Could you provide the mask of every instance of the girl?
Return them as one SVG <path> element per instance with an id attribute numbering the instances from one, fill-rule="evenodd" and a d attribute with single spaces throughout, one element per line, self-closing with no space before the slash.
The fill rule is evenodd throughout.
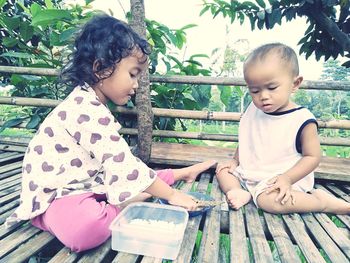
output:
<path id="1" fill-rule="evenodd" d="M 118 105 L 125 105 L 138 87 L 138 78 L 142 70 L 147 68 L 148 43 L 137 35 L 128 25 L 110 16 L 102 15 L 94 18 L 87 23 L 75 42 L 75 49 L 71 60 L 63 71 L 62 79 L 76 87 L 63 102 L 58 105 L 44 121 L 29 144 L 23 163 L 23 175 L 20 207 L 6 220 L 6 225 L 10 226 L 21 220 L 31 219 L 33 225 L 54 235 L 66 246 L 77 252 L 96 247 L 108 239 L 110 235 L 109 224 L 128 202 L 145 199 L 151 195 L 166 199 L 170 204 L 184 207 L 189 210 L 195 209 L 195 203 L 191 197 L 170 187 L 176 180 L 193 181 L 199 173 L 215 164 L 212 160 L 186 168 L 174 170 L 164 170 L 157 173 L 148 167 L 139 159 L 132 155 L 126 142 L 117 132 L 122 127 L 114 118 L 106 105 L 109 100 Z"/>

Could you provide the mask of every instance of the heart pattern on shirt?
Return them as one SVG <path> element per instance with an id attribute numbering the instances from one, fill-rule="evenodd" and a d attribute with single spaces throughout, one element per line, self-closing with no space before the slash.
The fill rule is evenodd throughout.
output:
<path id="1" fill-rule="evenodd" d="M 40 155 L 41 155 L 43 151 L 43 147 L 40 145 L 38 145 L 34 147 L 34 151 L 36 152 Z"/>
<path id="2" fill-rule="evenodd" d="M 110 123 L 110 118 L 108 117 L 103 117 L 105 118 L 100 118 L 98 121 L 99 124 L 106 126 Z"/>
<path id="3" fill-rule="evenodd" d="M 84 122 L 86 122 L 90 121 L 90 117 L 89 116 L 85 114 L 81 114 L 78 119 L 77 122 L 80 124 Z"/>
<path id="4" fill-rule="evenodd" d="M 119 154 L 114 156 L 113 159 L 114 162 L 123 162 L 125 157 L 125 153 L 123 152 L 122 152 Z"/>
<path id="5" fill-rule="evenodd" d="M 78 158 L 74 158 L 76 159 L 72 159 L 70 163 L 72 165 L 70 166 L 75 166 L 79 168 L 80 167 L 82 166 L 82 161 Z"/>
<path id="6" fill-rule="evenodd" d="M 60 111 L 58 114 L 58 115 L 62 121 L 66 120 L 66 115 L 67 117 L 66 112 L 67 111 Z"/>
<path id="7" fill-rule="evenodd" d="M 48 135 L 49 137 L 53 137 L 54 135 L 54 133 L 51 127 L 47 127 L 44 129 L 44 133 Z"/>
<path id="8" fill-rule="evenodd" d="M 127 198 L 131 196 L 131 193 L 128 191 L 124 192 L 122 192 L 119 196 L 119 201 L 122 202 L 126 200 Z"/>
<path id="9" fill-rule="evenodd" d="M 39 186 L 32 181 L 30 181 L 29 184 L 29 190 L 31 191 L 35 191 L 38 187 Z"/>
<path id="10" fill-rule="evenodd" d="M 43 171 L 45 172 L 49 172 L 53 170 L 55 168 L 51 165 L 49 165 L 46 161 L 42 163 L 42 167 L 41 165 Z"/>
<path id="11" fill-rule="evenodd" d="M 64 147 L 60 144 L 56 144 L 55 147 L 56 151 L 59 153 L 65 153 L 69 151 L 69 148 L 68 147 Z"/>
<path id="12" fill-rule="evenodd" d="M 109 185 L 111 185 L 115 182 L 119 180 L 117 179 L 119 179 L 117 175 L 112 175 L 110 181 L 109 180 Z"/>
<path id="13" fill-rule="evenodd" d="M 139 172 L 139 171 L 135 169 L 131 172 L 133 173 L 127 175 L 127 179 L 131 181 L 136 180 L 138 178 Z"/>
<path id="14" fill-rule="evenodd" d="M 97 141 L 102 139 L 102 136 L 100 134 L 96 133 L 92 133 L 91 135 L 90 142 L 91 144 L 95 144 Z"/>

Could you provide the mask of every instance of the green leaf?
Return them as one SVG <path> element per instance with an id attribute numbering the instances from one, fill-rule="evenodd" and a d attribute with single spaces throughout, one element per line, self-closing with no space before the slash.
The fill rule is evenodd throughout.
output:
<path id="1" fill-rule="evenodd" d="M 76 28 L 70 28 L 65 30 L 61 33 L 59 38 L 60 42 L 64 42 L 73 38 L 74 34 L 76 33 L 78 29 Z"/>
<path id="2" fill-rule="evenodd" d="M 14 46 L 18 43 L 18 39 L 13 38 L 9 37 L 4 37 L 2 43 L 5 46 L 9 48 L 13 47 Z"/>
<path id="3" fill-rule="evenodd" d="M 33 58 L 33 55 L 28 53 L 18 52 L 6 52 L 0 55 L 2 57 L 10 57 L 23 58 L 28 59 Z"/>
<path id="4" fill-rule="evenodd" d="M 264 20 L 265 18 L 265 10 L 259 10 L 261 11 L 257 12 L 257 16 L 259 19 L 260 20 Z"/>
<path id="5" fill-rule="evenodd" d="M 190 24 L 186 25 L 179 30 L 183 31 L 190 28 L 196 27 L 199 25 L 195 24 Z"/>
<path id="6" fill-rule="evenodd" d="M 29 129 L 34 129 L 40 124 L 41 120 L 40 116 L 38 114 L 34 114 L 36 115 L 31 116 L 30 121 L 27 123 L 26 128 Z"/>
<path id="7" fill-rule="evenodd" d="M 7 0 L 0 0 L 0 9 L 4 6 Z"/>
<path id="8" fill-rule="evenodd" d="M 230 99 L 232 96 L 233 91 L 233 87 L 229 86 L 218 86 L 218 88 L 220 92 L 220 99 L 223 104 L 227 107 L 229 106 Z"/>
<path id="9" fill-rule="evenodd" d="M 42 26 L 46 26 L 57 21 L 61 21 L 63 19 L 69 19 L 69 20 L 73 18 L 70 12 L 71 11 L 66 10 L 48 9 L 44 10 L 40 10 L 34 17 L 33 15 L 32 24 L 35 26 L 41 25 Z"/>
<path id="10" fill-rule="evenodd" d="M 191 93 L 193 97 L 197 103 L 197 109 L 201 109 L 208 106 L 211 96 L 211 85 L 200 85 L 198 86 L 192 87 L 192 93 Z"/>
<path id="11" fill-rule="evenodd" d="M 4 129 L 14 127 L 22 123 L 26 118 L 20 117 L 22 118 L 9 119 L 11 120 L 6 121 L 0 129 L 0 131 L 1 133 Z"/>
<path id="12" fill-rule="evenodd" d="M 266 8 L 266 4 L 265 4 L 264 0 L 256 0 L 256 1 L 260 7 L 265 8 Z"/>
<path id="13" fill-rule="evenodd" d="M 93 0 L 85 0 L 85 4 L 88 5 L 93 2 L 95 1 Z"/>
<path id="14" fill-rule="evenodd" d="M 25 22 L 23 23 L 21 23 L 20 28 L 20 34 L 24 41 L 25 42 L 26 42 L 32 38 L 34 32 L 34 28 L 29 24 Z"/>
<path id="15" fill-rule="evenodd" d="M 36 3 L 33 3 L 30 7 L 30 9 L 32 17 L 36 16 L 41 10 L 42 9 L 40 5 Z"/>
<path id="16" fill-rule="evenodd" d="M 3 21 L 7 28 L 11 31 L 12 31 L 18 28 L 18 27 L 20 23 L 20 17 L 16 16 L 18 17 L 3 17 Z"/>
<path id="17" fill-rule="evenodd" d="M 49 9 L 53 9 L 54 7 L 51 0 L 45 0 L 45 4 L 48 10 Z"/>
<path id="18" fill-rule="evenodd" d="M 198 16 L 202 16 L 203 14 L 209 10 L 210 6 L 208 5 L 207 5 L 200 11 L 200 15 Z"/>

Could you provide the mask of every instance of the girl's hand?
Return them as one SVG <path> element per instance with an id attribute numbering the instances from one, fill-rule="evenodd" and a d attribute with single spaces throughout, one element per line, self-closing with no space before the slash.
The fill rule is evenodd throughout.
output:
<path id="1" fill-rule="evenodd" d="M 238 165 L 237 161 L 234 159 L 228 162 L 220 163 L 219 163 L 216 168 L 216 174 L 218 174 L 224 169 L 228 168 L 229 170 L 228 172 L 232 174 L 233 173 L 235 169 Z"/>
<path id="2" fill-rule="evenodd" d="M 270 185 L 264 193 L 268 194 L 274 191 L 277 191 L 278 193 L 275 200 L 276 202 L 280 202 L 283 206 L 290 198 L 294 206 L 295 202 L 295 198 L 292 191 L 292 186 L 291 182 L 287 176 L 279 175 L 269 180 L 268 183 Z"/>
<path id="3" fill-rule="evenodd" d="M 169 204 L 183 207 L 184 208 L 187 210 L 192 211 L 196 209 L 197 207 L 197 205 L 191 196 L 174 189 L 174 193 L 170 196 L 169 201 L 168 199 Z"/>

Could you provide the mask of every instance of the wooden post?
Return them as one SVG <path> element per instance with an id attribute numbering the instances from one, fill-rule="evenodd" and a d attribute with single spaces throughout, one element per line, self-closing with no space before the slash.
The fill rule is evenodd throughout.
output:
<path id="1" fill-rule="evenodd" d="M 139 87 L 136 93 L 136 106 L 138 114 L 137 116 L 138 124 L 138 136 L 137 151 L 136 153 L 140 159 L 147 163 L 150 159 L 152 139 L 153 121 L 153 115 L 150 98 L 150 83 L 148 70 L 147 69 L 142 72 L 139 82 Z M 145 12 L 143 0 L 130 0 L 131 10 L 131 18 L 130 25 L 141 37 L 146 38 Z"/>

